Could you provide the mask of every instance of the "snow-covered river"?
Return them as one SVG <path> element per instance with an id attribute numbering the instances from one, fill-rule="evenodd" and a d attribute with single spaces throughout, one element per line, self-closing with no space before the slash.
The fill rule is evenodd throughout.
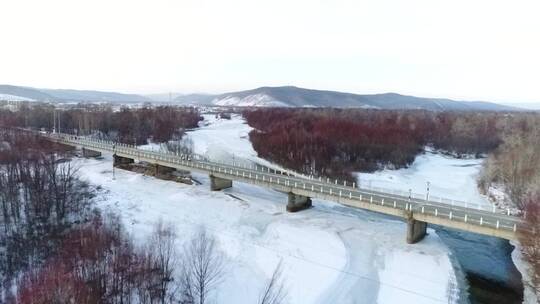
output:
<path id="1" fill-rule="evenodd" d="M 420 244 L 408 245 L 405 241 L 405 223 L 398 219 L 344 207 L 334 203 L 314 200 L 314 208 L 293 214 L 285 212 L 286 194 L 236 182 L 232 188 L 218 192 L 209 191 L 208 176 L 194 175 L 203 184 L 192 186 L 165 181 L 122 170 L 116 170 L 116 180 L 112 179 L 111 155 L 106 155 L 103 160 L 78 160 L 81 164 L 81 175 L 94 184 L 100 184 L 106 191 L 100 204 L 100 208 L 116 210 L 120 213 L 129 231 L 142 240 L 151 231 L 153 223 L 160 219 L 175 223 L 181 237 L 179 246 L 202 224 L 218 238 L 220 247 L 228 261 L 227 274 L 215 294 L 220 303 L 252 303 L 256 301 L 262 288 L 279 261 L 283 262 L 289 303 L 468 303 L 465 275 L 459 259 L 459 251 L 448 245 L 448 232 L 429 229 L 429 234 Z M 408 189 L 417 184 L 420 192 L 426 181 L 431 181 L 433 194 L 452 196 L 451 191 L 474 200 L 483 199 L 475 194 L 474 173 L 478 170 L 479 160 L 448 160 L 436 154 L 427 154 L 419 157 L 412 168 L 360 176 L 361 180 L 387 187 L 392 186 Z M 246 135 L 251 130 L 238 115 L 229 120 L 219 120 L 210 115 L 205 115 L 206 122 L 199 128 L 188 133 L 194 143 L 196 152 L 214 159 L 227 158 L 232 155 L 237 159 L 246 159 L 266 165 L 273 165 L 258 158 Z M 453 171 L 452 175 L 444 174 L 449 165 Z M 437 175 L 428 175 L 436 167 Z"/>

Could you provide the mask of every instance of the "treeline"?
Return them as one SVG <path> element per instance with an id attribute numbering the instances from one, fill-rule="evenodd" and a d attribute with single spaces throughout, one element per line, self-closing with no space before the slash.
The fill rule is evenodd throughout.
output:
<path id="1" fill-rule="evenodd" d="M 165 106 L 153 107 L 146 105 L 141 108 L 133 108 L 123 107 L 115 111 L 111 106 L 93 105 L 80 105 L 66 109 L 58 109 L 51 105 L 43 104 L 31 105 L 33 106 L 24 105 L 16 112 L 5 110 L 0 110 L 0 126 L 9 126 L 28 127 L 36 129 L 44 129 L 50 131 L 54 128 L 62 132 L 83 135 L 94 134 L 98 136 L 131 144 L 146 144 L 149 138 L 156 142 L 165 142 L 172 139 L 180 139 L 186 129 L 197 127 L 198 123 L 202 118 L 197 109 L 190 107 L 179 107 Z"/>
<path id="2" fill-rule="evenodd" d="M 489 188 L 493 186 L 497 186 L 507 193 L 511 201 L 517 208 L 522 210 L 526 207 L 525 204 L 531 197 L 540 196 L 540 115 L 531 116 L 524 120 L 517 126 L 507 131 L 503 136 L 503 143 L 490 155 L 485 163 L 479 182 L 480 187 L 484 192 L 489 193 Z"/>
<path id="3" fill-rule="evenodd" d="M 494 151 L 489 156 L 485 163 L 479 179 L 479 186 L 486 194 L 491 195 L 492 188 L 496 188 L 506 194 L 510 203 L 516 207 L 525 218 L 523 228 L 518 235 L 524 260 L 528 263 L 528 276 L 531 281 L 525 282 L 538 297 L 540 297 L 540 115 L 528 115 L 517 124 L 506 130 L 502 137 L 503 143 Z"/>
<path id="4" fill-rule="evenodd" d="M 540 297 L 540 201 L 539 186 L 537 185 L 536 194 L 531 194 L 527 197 L 527 201 L 523 204 L 525 213 L 525 224 L 527 229 L 523 231 L 518 235 L 521 248 L 522 255 L 524 259 L 528 264 L 527 273 L 529 280 L 525 280 L 526 287 L 533 291 L 538 300 Z"/>
<path id="5" fill-rule="evenodd" d="M 247 110 L 243 114 L 249 125 L 256 129 L 250 132 L 250 140 L 260 156 L 276 162 L 282 165 L 305 173 L 340 178 L 351 179 L 350 172 L 355 171 L 373 171 L 384 167 L 401 168 L 410 165 L 426 145 L 460 156 L 465 155 L 479 155 L 494 150 L 501 142 L 501 133 L 506 127 L 509 118 L 504 114 L 492 113 L 461 113 L 418 111 L 394 111 L 347 109 L 273 109 Z"/>

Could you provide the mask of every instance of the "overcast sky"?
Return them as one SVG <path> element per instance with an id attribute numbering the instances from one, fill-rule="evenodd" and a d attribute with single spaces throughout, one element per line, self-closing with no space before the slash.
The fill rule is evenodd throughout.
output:
<path id="1" fill-rule="evenodd" d="M 248 89 L 260 86 L 294 85 L 303 87 L 365 93 L 395 92 L 420 96 L 499 101 L 540 102 L 540 1 L 456 0 L 272 0 L 268 1 L 248 0 L 154 0 L 150 1 L 124 0 L 0 0 L 0 83 L 52 88 L 92 89 L 139 93 L 180 92 L 220 92 Z"/>

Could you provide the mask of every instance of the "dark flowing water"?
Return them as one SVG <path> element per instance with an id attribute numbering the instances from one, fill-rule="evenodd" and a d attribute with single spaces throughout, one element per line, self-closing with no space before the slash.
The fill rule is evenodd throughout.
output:
<path id="1" fill-rule="evenodd" d="M 521 304 L 523 300 L 523 287 L 521 275 L 515 266 L 511 258 L 511 254 L 514 248 L 508 241 L 499 238 L 484 236 L 448 229 L 438 226 L 433 226 L 440 238 L 445 243 L 455 256 L 465 274 L 469 287 L 469 301 L 473 304 Z"/>

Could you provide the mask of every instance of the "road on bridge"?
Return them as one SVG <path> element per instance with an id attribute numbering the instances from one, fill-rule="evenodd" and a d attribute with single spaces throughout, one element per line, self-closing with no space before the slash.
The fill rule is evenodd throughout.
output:
<path id="1" fill-rule="evenodd" d="M 135 146 L 94 139 L 63 134 L 40 134 L 53 140 L 67 145 L 78 146 L 98 151 L 113 153 L 119 156 L 157 164 L 169 167 L 206 173 L 219 178 L 250 183 L 284 192 L 307 197 L 333 201 L 348 206 L 365 209 L 404 218 L 412 218 L 416 220 L 481 234 L 494 236 L 512 240 L 517 238 L 517 233 L 521 230 L 526 229 L 521 218 L 498 209 L 486 210 L 409 197 L 394 193 L 378 191 L 341 184 L 336 181 L 332 182 L 325 178 L 312 178 L 285 174 L 256 166 L 250 167 L 214 162 L 203 158 L 164 152 L 158 152 L 143 150 Z"/>

